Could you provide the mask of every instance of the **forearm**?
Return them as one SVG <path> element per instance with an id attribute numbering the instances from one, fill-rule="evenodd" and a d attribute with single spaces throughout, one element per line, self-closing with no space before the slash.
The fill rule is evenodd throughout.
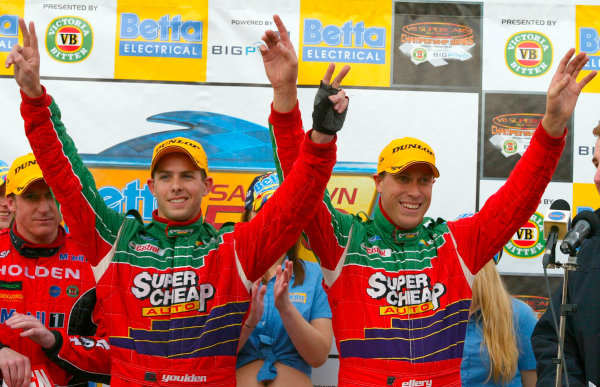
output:
<path id="1" fill-rule="evenodd" d="M 237 351 L 239 354 L 239 351 L 243 348 L 251 334 L 253 330 L 253 328 L 249 328 L 244 325 L 241 332 Z"/>
<path id="2" fill-rule="evenodd" d="M 319 367 L 326 361 L 330 350 L 332 337 L 331 333 L 331 319 L 315 319 L 310 323 L 306 321 L 297 309 L 292 304 L 288 308 L 279 311 L 283 324 L 289 336 L 297 351 L 306 362 L 313 367 Z"/>
<path id="3" fill-rule="evenodd" d="M 535 370 L 521 370 L 520 372 L 521 376 L 521 379 L 523 387 L 535 387 L 537 379 L 536 372 Z"/>
<path id="4" fill-rule="evenodd" d="M 273 101 L 273 107 L 277 112 L 284 113 L 288 113 L 293 109 L 297 102 L 297 88 L 295 84 L 287 86 L 273 89 L 274 94 Z"/>

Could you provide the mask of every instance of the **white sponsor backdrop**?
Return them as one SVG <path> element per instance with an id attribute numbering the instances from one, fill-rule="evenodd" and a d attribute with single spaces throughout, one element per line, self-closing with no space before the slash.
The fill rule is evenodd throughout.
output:
<path id="1" fill-rule="evenodd" d="M 44 84 L 60 105 L 65 123 L 81 152 L 94 154 L 131 138 L 177 128 L 169 125 L 148 123 L 145 118 L 158 113 L 180 110 L 196 110 L 224 114 L 266 126 L 272 93 L 265 75 L 257 45 L 265 28 L 271 28 L 271 16 L 275 11 L 281 15 L 291 33 L 291 39 L 298 50 L 301 41 L 302 3 L 297 0 L 274 1 L 208 0 L 208 31 L 202 42 L 206 47 L 206 83 L 155 81 L 114 81 L 115 45 L 117 38 L 117 0 L 1 0 L 7 4 L 25 3 L 24 14 L 27 20 L 35 20 L 40 37 L 41 69 Z M 381 149 L 392 139 L 405 136 L 419 137 L 434 148 L 441 175 L 435 184 L 430 216 L 453 219 L 462 214 L 476 211 L 501 185 L 504 180 L 478 179 L 481 151 L 481 121 L 484 113 L 480 101 L 483 92 L 544 92 L 564 52 L 570 47 L 576 47 L 576 4 L 600 5 L 597 0 L 576 1 L 557 1 L 535 0 L 517 3 L 506 0 L 473 1 L 467 0 L 459 3 L 482 4 L 481 33 L 482 50 L 481 89 L 463 92 L 435 86 L 425 91 L 420 87 L 345 87 L 351 101 L 345 127 L 338 138 L 338 161 L 375 163 Z M 65 64 L 52 59 L 45 50 L 43 40 L 48 23 L 59 16 L 76 16 L 88 21 L 94 30 L 94 41 L 90 57 L 82 62 Z M 592 149 L 595 140 L 590 130 L 598 123 L 599 94 L 583 93 L 573 120 L 573 182 L 578 183 L 593 183 Z M 506 44 L 510 37 L 522 31 L 534 31 L 547 37 L 554 53 L 550 70 L 538 77 L 523 77 L 510 71 L 506 56 Z M 16 83 L 8 76 L 0 76 L 0 110 L 2 137 L 0 144 L 0 159 L 9 163 L 16 157 L 29 151 L 19 111 L 20 99 Z M 498 269 L 505 274 L 540 275 L 542 254 L 526 259 L 504 254 Z M 537 210 L 544 215 L 553 200 L 562 199 L 574 202 L 573 184 L 566 182 L 550 184 Z M 337 385 L 337 360 L 331 358 L 324 367 L 314 371 L 314 383 L 323 386 Z M 299 90 L 300 105 L 306 128 L 311 126 L 312 102 L 316 88 L 303 85 Z M 68 11 L 55 9 L 49 6 L 58 4 L 82 6 Z M 139 2 L 145 7 L 166 6 L 161 2 Z M 357 19 L 369 24 L 368 17 L 358 13 Z M 388 63 L 393 56 L 392 47 L 387 47 Z M 390 21 L 393 17 L 391 7 L 386 3 Z M 390 22 L 388 34 L 393 34 L 393 26 Z M 561 271 L 553 270 L 552 275 L 560 275 Z M 337 20 L 324 23 L 344 23 Z M 328 63 L 322 63 L 323 73 Z"/>

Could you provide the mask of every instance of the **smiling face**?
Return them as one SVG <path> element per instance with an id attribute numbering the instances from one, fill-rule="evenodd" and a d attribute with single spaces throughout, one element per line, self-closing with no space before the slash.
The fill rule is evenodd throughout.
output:
<path id="1" fill-rule="evenodd" d="M 29 242 L 37 244 L 50 244 L 56 239 L 61 218 L 56 202 L 48 186 L 45 181 L 40 179 L 33 182 L 29 186 L 20 196 L 13 194 L 7 198 L 10 209 L 15 212 L 15 219 L 17 232 Z"/>
<path id="2" fill-rule="evenodd" d="M 12 220 L 14 216 L 14 212 L 9 208 L 7 199 L 5 196 L 6 184 L 2 184 L 0 187 L 0 229 L 7 228 L 9 227 Z"/>
<path id="3" fill-rule="evenodd" d="M 416 227 L 421 223 L 431 203 L 432 191 L 433 184 L 435 181 L 432 170 L 427 164 L 415 164 L 396 174 L 385 173 L 382 175 L 374 175 L 376 188 L 380 195 L 381 205 L 387 215 L 395 225 L 402 229 L 408 230 Z"/>
<path id="4" fill-rule="evenodd" d="M 213 183 L 210 177 L 203 178 L 203 174 L 187 155 L 180 153 L 171 153 L 162 157 L 157 164 L 152 177 L 148 181 L 148 185 L 152 193 L 157 198 L 158 216 L 176 222 L 186 222 L 192 220 L 200 213 L 202 198 L 211 191 Z"/>

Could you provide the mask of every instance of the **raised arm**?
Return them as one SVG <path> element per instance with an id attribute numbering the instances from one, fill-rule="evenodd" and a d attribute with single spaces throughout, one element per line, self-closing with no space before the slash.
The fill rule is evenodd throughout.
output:
<path id="1" fill-rule="evenodd" d="M 21 113 L 25 122 L 25 130 L 34 154 L 43 172 L 45 178 L 61 206 L 61 211 L 73 237 L 84 249 L 88 261 L 95 265 L 109 252 L 124 217 L 108 208 L 96 188 L 93 177 L 84 165 L 71 138 L 67 134 L 57 105 L 40 84 L 38 42 L 34 24 L 30 21 L 28 30 L 23 19 L 18 19 L 23 36 L 23 47 L 14 45 L 6 61 L 6 67 L 13 66 L 15 79 L 21 90 L 22 101 Z"/>
<path id="2" fill-rule="evenodd" d="M 576 78 L 588 59 L 584 52 L 571 59 L 575 49 L 570 49 L 561 61 L 548 89 L 545 114 L 533 136 L 529 146 L 511 173 L 507 181 L 495 194 L 490 197 L 480 211 L 472 217 L 464 218 L 448 224 L 457 242 L 459 252 L 470 271 L 474 274 L 493 257 L 519 228 L 523 225 L 536 210 L 543 194 L 556 168 L 565 143 L 566 130 L 565 125 L 573 112 L 580 92 L 596 75 L 595 70 L 578 82 Z"/>

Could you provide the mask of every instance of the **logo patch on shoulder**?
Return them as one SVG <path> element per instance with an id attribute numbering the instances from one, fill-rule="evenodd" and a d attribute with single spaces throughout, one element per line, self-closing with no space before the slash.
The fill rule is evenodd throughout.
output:
<path id="1" fill-rule="evenodd" d="M 301 303 L 305 304 L 306 302 L 307 297 L 306 293 L 290 293 L 289 296 L 290 302 L 295 303 Z"/>

